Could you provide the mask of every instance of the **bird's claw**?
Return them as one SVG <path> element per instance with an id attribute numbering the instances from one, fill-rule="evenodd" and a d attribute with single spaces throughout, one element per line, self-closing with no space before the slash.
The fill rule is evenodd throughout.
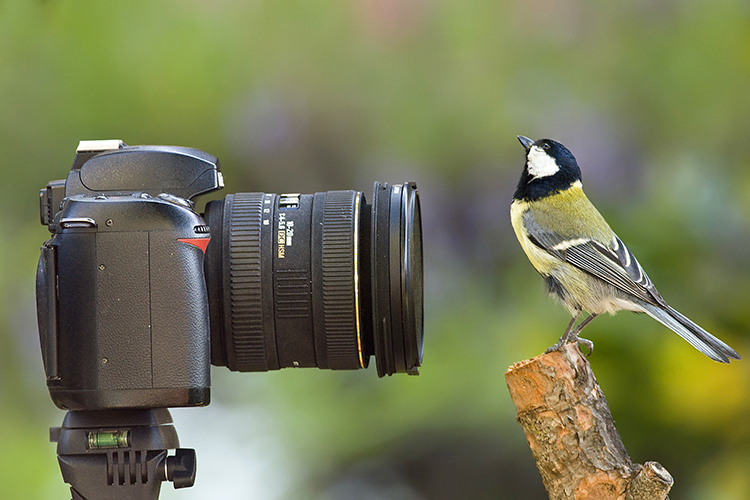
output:
<path id="1" fill-rule="evenodd" d="M 583 355 L 587 358 L 592 354 L 594 349 L 594 345 L 593 342 L 587 339 L 581 338 L 580 337 L 576 338 L 576 340 L 579 344 L 585 347 L 588 351 L 589 352 Z"/>
<path id="2" fill-rule="evenodd" d="M 587 358 L 593 353 L 594 347 L 593 342 L 587 339 L 571 335 L 567 339 L 566 336 L 561 337 L 559 341 L 545 350 L 545 355 L 555 351 L 563 351 L 565 347 L 568 343 L 577 343 L 585 347 L 589 352 L 583 355 Z"/>

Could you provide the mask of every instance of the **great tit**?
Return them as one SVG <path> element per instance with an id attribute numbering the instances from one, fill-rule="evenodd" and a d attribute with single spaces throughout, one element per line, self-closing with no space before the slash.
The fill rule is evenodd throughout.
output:
<path id="1" fill-rule="evenodd" d="M 526 151 L 526 162 L 511 205 L 511 222 L 521 246 L 532 264 L 545 280 L 549 294 L 559 299 L 573 317 L 560 341 L 548 350 L 560 349 L 568 342 L 581 342 L 593 349 L 593 344 L 577 336 L 594 317 L 607 312 L 612 314 L 622 309 L 647 314 L 675 332 L 701 352 L 715 361 L 727 363 L 732 359 L 740 359 L 739 353 L 668 305 L 659 293 L 632 253 L 612 230 L 609 225 L 583 192 L 580 169 L 575 158 L 567 148 L 558 142 L 548 139 L 532 140 L 523 136 L 517 136 Z M 574 328 L 575 323 L 583 310 L 590 314 Z"/>

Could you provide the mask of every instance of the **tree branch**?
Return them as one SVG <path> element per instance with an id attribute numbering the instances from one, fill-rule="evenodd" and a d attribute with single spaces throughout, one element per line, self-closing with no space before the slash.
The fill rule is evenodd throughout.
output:
<path id="1" fill-rule="evenodd" d="M 618 434 L 607 403 L 588 362 L 574 342 L 563 351 L 556 351 L 514 364 L 506 373 L 506 382 L 517 411 L 517 419 L 524 431 L 550 500 L 665 500 L 673 483 L 671 475 L 657 462 L 649 462 L 642 466 L 632 463 Z"/>

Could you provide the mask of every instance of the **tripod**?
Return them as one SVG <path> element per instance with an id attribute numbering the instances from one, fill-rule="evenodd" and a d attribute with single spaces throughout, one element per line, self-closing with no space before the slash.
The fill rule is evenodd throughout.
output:
<path id="1" fill-rule="evenodd" d="M 68 411 L 61 427 L 50 429 L 50 441 L 58 443 L 57 449 L 58 459 L 64 481 L 71 485 L 72 500 L 158 500 L 161 483 L 166 480 L 173 482 L 175 488 L 191 487 L 194 483 L 196 471 L 196 455 L 194 449 L 181 449 L 171 416 L 167 408 L 135 409 L 88 411 Z M 166 453 L 171 449 L 177 450 L 172 457 Z"/>

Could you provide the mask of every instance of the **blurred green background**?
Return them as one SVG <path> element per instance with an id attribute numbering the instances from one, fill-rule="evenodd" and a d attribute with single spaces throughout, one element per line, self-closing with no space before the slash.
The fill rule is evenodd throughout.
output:
<path id="1" fill-rule="evenodd" d="M 35 322 L 34 278 L 38 249 L 49 233 L 38 223 L 38 191 L 50 180 L 66 177 L 79 140 L 120 138 L 129 144 L 172 144 L 199 148 L 220 157 L 227 187 L 220 196 L 236 191 L 307 192 L 336 189 L 371 190 L 372 181 L 417 181 L 422 198 L 426 284 L 424 365 L 419 376 L 378 379 L 374 369 L 341 373 L 294 369 L 264 374 L 234 374 L 222 368 L 213 370 L 213 403 L 207 408 L 172 411 L 183 446 L 197 448 L 199 466 L 196 487 L 178 492 L 165 483 L 162 499 L 546 499 L 505 386 L 504 373 L 509 364 L 538 354 L 558 339 L 568 321 L 567 313 L 545 297 L 543 284 L 523 255 L 509 225 L 508 208 L 524 159 L 515 134 L 558 139 L 577 155 L 587 191 L 672 305 L 736 348 L 747 359 L 727 366 L 714 363 L 650 318 L 626 313 L 596 320 L 585 332 L 597 346 L 591 360 L 633 461 L 659 460 L 675 477 L 673 499 L 750 499 L 750 200 L 750 6 L 741 0 L 634 2 L 555 1 L 299 0 L 136 0 L 108 2 L 85 0 L 4 0 L 0 2 L 0 214 L 0 496 L 4 499 L 67 499 L 47 430 L 63 418 L 46 393 Z"/>

